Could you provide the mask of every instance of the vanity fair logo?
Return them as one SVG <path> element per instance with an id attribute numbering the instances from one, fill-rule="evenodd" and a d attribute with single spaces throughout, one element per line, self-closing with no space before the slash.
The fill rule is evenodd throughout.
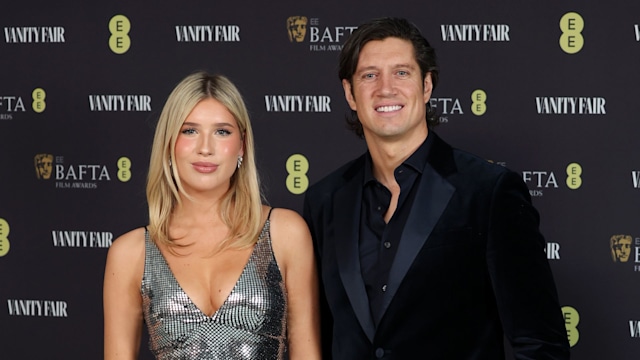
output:
<path id="1" fill-rule="evenodd" d="M 50 43 L 65 43 L 65 28 L 60 26 L 22 26 L 20 27 L 4 27 L 4 36 L 6 44 L 27 44 Z"/>
<path id="2" fill-rule="evenodd" d="M 152 111 L 151 102 L 151 95 L 128 95 L 120 94 L 118 95 L 89 95 L 88 98 L 90 111 L 95 112 L 148 112 Z"/>
<path id="3" fill-rule="evenodd" d="M 267 112 L 305 112 L 309 113 L 318 112 L 331 112 L 331 98 L 326 95 L 265 95 L 265 106 Z"/>
<path id="4" fill-rule="evenodd" d="M 190 42 L 195 43 L 230 42 L 240 42 L 240 27 L 237 25 L 175 25 L 176 40 L 180 43 L 186 43 Z"/>
<path id="5" fill-rule="evenodd" d="M 547 115 L 571 115 L 575 114 L 586 115 L 606 115 L 606 99 L 603 97 L 536 97 L 535 100 L 537 113 Z"/>
<path id="6" fill-rule="evenodd" d="M 109 248 L 111 245 L 114 237 L 112 232 L 98 231 L 52 230 L 52 239 L 54 247 L 92 248 Z"/>
<path id="7" fill-rule="evenodd" d="M 522 172 L 522 179 L 529 188 L 530 196 L 535 197 L 542 197 L 547 190 L 560 188 L 558 177 L 554 171 L 548 170 L 526 170 Z M 579 189 L 582 184 L 582 166 L 578 163 L 571 163 L 565 168 L 566 178 L 564 182 L 567 188 L 574 190 Z"/>
<path id="8" fill-rule="evenodd" d="M 544 250 L 545 250 L 546 255 L 548 260 L 560 260 L 560 244 L 556 242 L 547 242 Z"/>
<path id="9" fill-rule="evenodd" d="M 303 43 L 308 42 L 310 51 L 341 51 L 343 42 L 358 26 L 322 26 L 319 18 L 309 18 L 305 16 L 297 15 L 286 18 L 286 29 L 290 43 Z"/>
<path id="10" fill-rule="evenodd" d="M 509 29 L 509 25 L 505 24 L 443 24 L 439 26 L 441 29 L 442 41 L 459 42 L 510 42 Z"/>
<path id="11" fill-rule="evenodd" d="M 639 189 L 640 187 L 640 171 L 635 170 L 631 172 L 632 182 L 632 184 L 635 189 Z"/>
<path id="12" fill-rule="evenodd" d="M 638 237 L 633 238 L 632 235 L 626 234 L 617 234 L 611 236 L 609 240 L 609 244 L 611 256 L 614 263 L 626 263 L 633 264 L 633 268 L 635 272 L 640 272 L 640 238 Z"/>
<path id="13" fill-rule="evenodd" d="M 631 338 L 640 338 L 640 321 L 638 320 L 629 320 L 629 322 L 630 334 Z"/>
<path id="14" fill-rule="evenodd" d="M 15 299 L 7 299 L 7 304 L 8 314 L 11 316 L 45 317 L 62 317 L 67 318 L 68 316 L 67 309 L 68 311 L 68 305 L 66 301 L 56 300 L 37 300 Z"/>
<path id="15" fill-rule="evenodd" d="M 70 164 L 66 162 L 64 156 L 55 156 L 52 154 L 42 153 L 34 155 L 34 165 L 37 178 L 41 180 L 55 179 L 55 188 L 62 189 L 97 189 L 99 183 L 110 182 L 112 178 L 111 172 L 107 166 L 102 164 Z M 130 158 L 122 157 L 116 161 L 117 171 L 117 179 L 121 182 L 126 182 L 130 180 L 132 175 Z"/>

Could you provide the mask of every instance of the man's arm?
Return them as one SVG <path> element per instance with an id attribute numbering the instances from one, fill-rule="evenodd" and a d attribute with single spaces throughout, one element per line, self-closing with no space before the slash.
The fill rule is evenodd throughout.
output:
<path id="1" fill-rule="evenodd" d="M 516 173 L 509 172 L 500 176 L 494 189 L 490 209 L 490 219 L 487 252 L 487 261 L 499 312 L 505 333 L 512 346 L 516 359 L 569 359 L 569 345 L 553 276 L 544 251 L 545 241 L 539 230 L 539 215 L 531 203 L 527 187 Z"/>

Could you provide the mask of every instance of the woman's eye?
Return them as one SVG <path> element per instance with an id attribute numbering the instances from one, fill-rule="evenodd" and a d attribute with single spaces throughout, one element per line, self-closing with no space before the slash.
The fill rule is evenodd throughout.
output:
<path id="1" fill-rule="evenodd" d="M 195 134 L 196 132 L 196 130 L 192 128 L 186 128 L 181 131 L 182 134 L 188 134 L 186 135 Z"/>
<path id="2" fill-rule="evenodd" d="M 222 135 L 227 136 L 225 135 L 229 135 L 232 133 L 228 130 L 224 129 L 218 129 L 216 132 L 217 135 Z"/>

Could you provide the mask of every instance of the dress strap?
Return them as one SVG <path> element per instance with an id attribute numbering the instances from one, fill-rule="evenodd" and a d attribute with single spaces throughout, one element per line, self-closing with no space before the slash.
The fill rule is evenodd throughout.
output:
<path id="1" fill-rule="evenodd" d="M 268 220 L 270 220 L 270 216 L 272 211 L 274 208 L 275 207 L 271 207 L 268 214 L 267 219 Z"/>

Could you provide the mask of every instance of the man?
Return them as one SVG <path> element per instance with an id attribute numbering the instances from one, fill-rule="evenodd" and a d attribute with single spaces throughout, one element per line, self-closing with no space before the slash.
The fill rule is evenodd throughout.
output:
<path id="1" fill-rule="evenodd" d="M 340 168 L 310 188 L 305 196 L 304 214 L 315 241 L 325 304 L 325 342 L 330 348 L 324 355 L 336 359 L 505 359 L 503 337 L 508 338 L 517 359 L 568 359 L 569 353 L 568 340 L 553 278 L 544 251 L 544 239 L 538 229 L 538 214 L 531 204 L 527 187 L 516 173 L 449 146 L 430 129 L 437 119 L 427 104 L 439 77 L 434 51 L 415 26 L 403 19 L 383 18 L 364 23 L 347 40 L 341 53 L 339 74 L 347 101 L 355 116 L 349 123 L 366 140 L 368 152 Z"/>

